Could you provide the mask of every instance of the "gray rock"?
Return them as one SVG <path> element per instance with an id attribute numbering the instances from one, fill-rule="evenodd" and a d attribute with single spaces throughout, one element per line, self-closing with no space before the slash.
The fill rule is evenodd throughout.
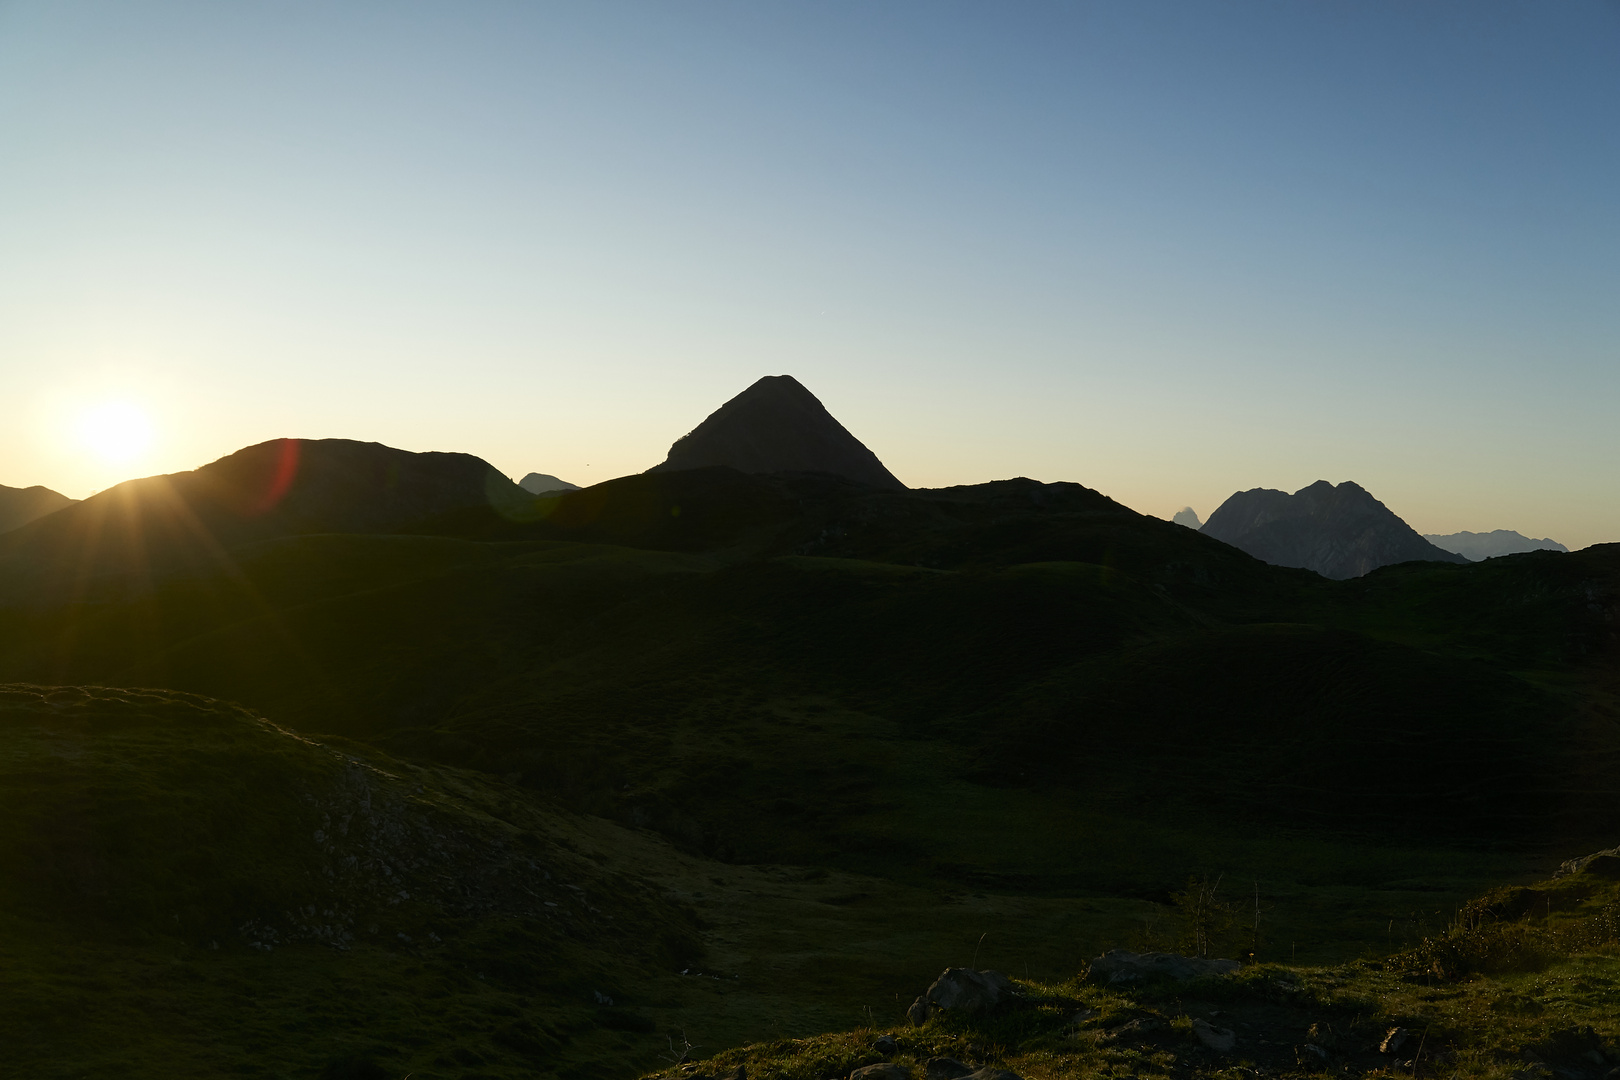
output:
<path id="1" fill-rule="evenodd" d="M 1389 1030 L 1379 1047 L 1379 1052 L 1387 1054 L 1397 1054 L 1409 1037 L 1409 1031 L 1403 1027 L 1396 1027 Z"/>
<path id="2" fill-rule="evenodd" d="M 974 1070 L 955 1059 L 950 1057 L 936 1057 L 928 1060 L 925 1065 L 925 1073 L 928 1080 L 958 1080 L 971 1074 Z"/>
<path id="3" fill-rule="evenodd" d="M 987 1066 L 969 1075 L 962 1080 L 1023 1080 L 1019 1076 L 1011 1071 L 991 1066 Z"/>
<path id="4" fill-rule="evenodd" d="M 873 1044 L 873 1049 L 880 1054 L 891 1055 L 899 1051 L 899 1045 L 896 1039 L 890 1034 L 883 1034 L 876 1039 Z"/>
<path id="5" fill-rule="evenodd" d="M 892 1063 L 879 1063 L 858 1068 L 852 1071 L 849 1080 L 911 1080 L 911 1071 L 904 1066 Z"/>
<path id="6" fill-rule="evenodd" d="M 991 970 L 979 971 L 967 968 L 952 968 L 946 970 L 907 1011 L 908 1019 L 916 1026 L 920 1026 L 942 1010 L 953 1010 L 969 1015 L 985 1013 L 1018 994 L 1010 980 L 1001 973 Z"/>
<path id="7" fill-rule="evenodd" d="M 1223 1054 L 1231 1051 L 1235 1045 L 1235 1034 L 1232 1030 L 1218 1027 L 1202 1019 L 1195 1019 L 1192 1025 L 1194 1033 L 1201 1043 L 1210 1049 Z"/>
<path id="8" fill-rule="evenodd" d="M 1137 954 L 1122 950 L 1111 950 L 1092 962 L 1087 979 L 1107 985 L 1139 983 L 1157 979 L 1184 981 L 1199 977 L 1222 975 L 1238 971 L 1240 966 L 1236 961 L 1225 959 L 1207 959 L 1164 953 Z"/>

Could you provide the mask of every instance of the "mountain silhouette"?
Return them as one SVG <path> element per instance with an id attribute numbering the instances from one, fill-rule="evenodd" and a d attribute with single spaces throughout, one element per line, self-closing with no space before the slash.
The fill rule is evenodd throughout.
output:
<path id="1" fill-rule="evenodd" d="M 185 567 L 227 570 L 233 562 L 228 550 L 240 544 L 298 534 L 395 532 L 433 516 L 473 506 L 515 509 L 532 498 L 482 459 L 462 453 L 414 453 L 358 441 L 278 439 L 248 447 L 195 470 L 128 481 L 16 530 L 0 538 L 0 568 L 26 571 L 24 576 L 44 591 L 110 573 L 147 574 Z"/>
<path id="2" fill-rule="evenodd" d="M 899 490 L 906 488 L 866 446 L 841 425 L 812 393 L 790 375 L 764 377 L 720 407 L 692 431 L 673 444 L 665 461 L 648 472 L 674 471 L 724 466 L 746 473 L 814 472 L 831 474 L 872 487 Z"/>
<path id="3" fill-rule="evenodd" d="M 1381 566 L 1411 561 L 1466 562 L 1467 558 L 1431 544 L 1357 483 L 1347 481 L 1335 486 L 1323 479 L 1290 495 L 1283 491 L 1259 488 L 1233 494 L 1211 516 L 1200 531 L 1277 566 L 1307 568 L 1334 580 L 1359 577 Z"/>
<path id="4" fill-rule="evenodd" d="M 7 532 L 77 502 L 41 485 L 22 489 L 0 485 L 0 533 Z"/>
<path id="5" fill-rule="evenodd" d="M 535 495 L 561 491 L 580 490 L 579 485 L 570 483 L 552 475 L 535 472 L 530 472 L 518 484 L 523 490 Z"/>
<path id="6" fill-rule="evenodd" d="M 1446 535 L 1424 534 L 1424 539 L 1444 550 L 1459 554 L 1473 561 L 1478 561 L 1499 556 L 1541 550 L 1568 552 L 1567 547 L 1549 538 L 1532 539 L 1512 530 L 1495 530 L 1488 533 L 1478 533 L 1466 531 Z"/>
<path id="7" fill-rule="evenodd" d="M 1201 528 L 1201 523 L 1195 511 L 1189 506 L 1177 512 L 1172 518 L 1172 522 L 1197 530 Z"/>

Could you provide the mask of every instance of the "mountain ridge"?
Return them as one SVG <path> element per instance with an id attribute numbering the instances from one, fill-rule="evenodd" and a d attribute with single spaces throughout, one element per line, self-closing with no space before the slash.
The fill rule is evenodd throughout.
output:
<path id="1" fill-rule="evenodd" d="M 0 568 L 8 568 L 13 586 L 22 578 L 37 592 L 113 574 L 150 575 L 184 567 L 229 569 L 231 547 L 278 536 L 327 532 L 394 532 L 440 513 L 476 505 L 511 511 L 533 499 L 481 458 L 459 453 L 418 453 L 352 440 L 277 439 L 249 446 L 193 470 L 128 481 L 0 536 Z"/>
<path id="2" fill-rule="evenodd" d="M 1340 580 L 1364 575 L 1379 567 L 1413 561 L 1464 562 L 1464 557 L 1432 545 L 1360 485 L 1348 480 L 1336 486 L 1322 479 L 1293 493 L 1257 488 L 1235 493 L 1219 506 L 1199 531 L 1272 564 L 1313 570 L 1325 577 Z"/>
<path id="3" fill-rule="evenodd" d="M 14 488 L 0 485 L 0 533 L 6 533 L 78 502 L 51 489 L 38 485 L 25 488 Z"/>
<path id="4" fill-rule="evenodd" d="M 1533 539 L 1512 530 L 1499 530 L 1483 533 L 1464 531 L 1451 534 L 1423 534 L 1424 539 L 1440 548 L 1476 561 L 1512 554 L 1543 550 L 1568 553 L 1569 548 L 1549 538 Z"/>

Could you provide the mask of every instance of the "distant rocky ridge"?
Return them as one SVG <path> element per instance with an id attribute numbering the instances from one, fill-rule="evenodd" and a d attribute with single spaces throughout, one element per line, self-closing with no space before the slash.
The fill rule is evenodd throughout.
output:
<path id="1" fill-rule="evenodd" d="M 876 455 L 844 428 L 806 388 L 790 375 L 764 377 L 724 404 L 696 428 L 673 444 L 665 461 L 648 472 L 686 470 L 722 466 L 753 474 L 796 472 L 831 474 L 876 488 L 904 490 L 905 486 L 883 465 Z"/>
<path id="2" fill-rule="evenodd" d="M 1176 524 L 1182 525 L 1196 530 L 1201 529 L 1202 525 L 1195 511 L 1189 506 L 1182 509 L 1173 516 L 1172 521 Z"/>
<path id="3" fill-rule="evenodd" d="M 1468 562 L 1464 556 L 1442 549 L 1429 542 L 1364 489 L 1350 480 L 1335 486 L 1324 479 L 1290 495 L 1283 491 L 1259 488 L 1233 494 L 1211 516 L 1200 531 L 1274 565 L 1307 568 L 1335 580 L 1361 576 L 1381 566 L 1413 561 Z"/>
<path id="4" fill-rule="evenodd" d="M 518 482 L 518 486 L 529 493 L 537 495 L 561 491 L 580 490 L 580 486 L 563 480 L 555 476 L 535 472 L 531 472 Z"/>
<path id="5" fill-rule="evenodd" d="M 1473 561 L 1478 561 L 1503 555 L 1542 550 L 1568 552 L 1569 548 L 1549 538 L 1532 539 L 1512 530 L 1496 530 L 1487 533 L 1463 532 L 1443 535 L 1423 534 L 1425 540 L 1444 550 L 1459 554 Z"/>
<path id="6" fill-rule="evenodd" d="M 154 573 L 184 567 L 225 568 L 231 546 L 299 534 L 397 532 L 441 514 L 478 506 L 514 512 L 533 498 L 482 459 L 462 453 L 413 453 L 377 444 L 338 439 L 318 440 L 281 439 L 250 446 L 193 471 L 128 481 L 0 537 L 0 568 L 10 580 L 30 580 L 42 590 L 69 580 L 86 581 L 101 574 Z"/>
<path id="7" fill-rule="evenodd" d="M 73 504 L 77 501 L 42 486 L 35 486 L 23 489 L 0 485 L 0 534 L 15 529 L 32 521 Z"/>

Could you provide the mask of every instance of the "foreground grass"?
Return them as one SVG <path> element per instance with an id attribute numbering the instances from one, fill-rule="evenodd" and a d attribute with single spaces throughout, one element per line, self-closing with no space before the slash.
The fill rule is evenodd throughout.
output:
<path id="1" fill-rule="evenodd" d="M 1620 884 L 1598 872 L 1580 872 L 1535 887 L 1498 890 L 1467 906 L 1447 930 L 1396 956 L 1332 966 L 1252 965 L 1231 976 L 1125 990 L 1098 986 L 1078 978 L 1052 983 L 1016 979 L 1024 998 L 981 1018 L 942 1014 L 921 1027 L 871 1023 L 812 1038 L 756 1043 L 653 1073 L 660 1080 L 746 1075 L 754 1080 L 833 1080 L 865 1065 L 892 1061 L 923 1077 L 930 1059 L 949 1056 L 971 1068 L 995 1065 L 1031 1080 L 1090 1077 L 1412 1076 L 1590 1080 L 1620 1074 Z M 1212 1048 L 1196 1031 L 1203 1024 L 1230 1031 L 1236 1039 L 1228 1051 Z M 894 1036 L 893 1049 L 876 1043 L 883 1033 Z"/>

